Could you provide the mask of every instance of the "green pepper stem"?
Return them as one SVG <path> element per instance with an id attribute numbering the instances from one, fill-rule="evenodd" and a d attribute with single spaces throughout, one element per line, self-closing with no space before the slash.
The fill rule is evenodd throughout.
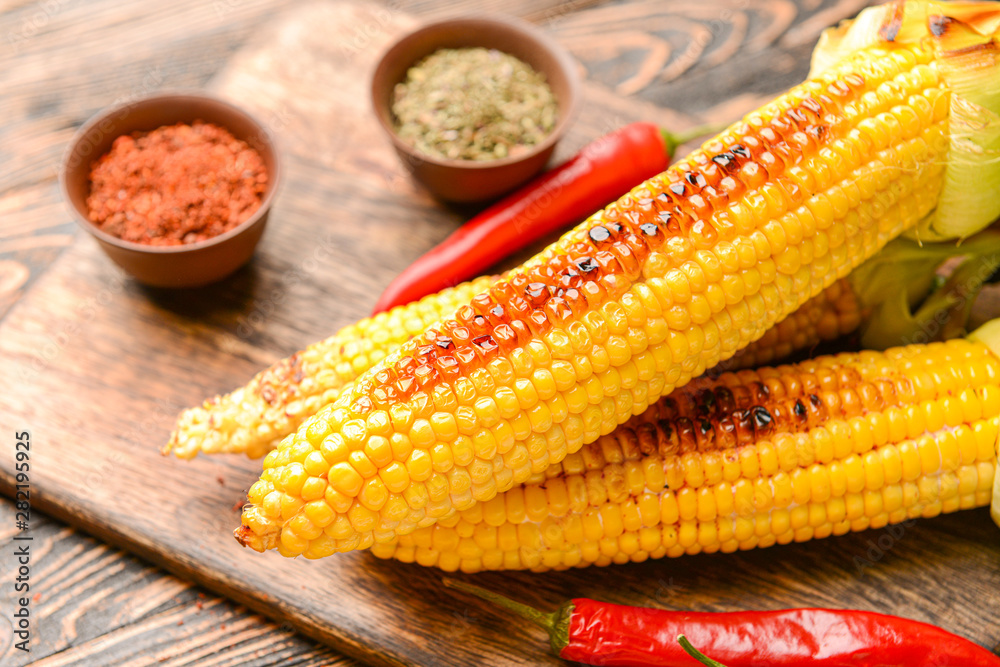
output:
<path id="1" fill-rule="evenodd" d="M 468 593 L 509 610 L 524 618 L 533 622 L 548 631 L 552 631 L 555 626 L 557 613 L 547 614 L 539 610 L 501 595 L 471 584 L 447 578 L 443 578 L 443 583 L 447 587 Z"/>
<path id="2" fill-rule="evenodd" d="M 667 154 L 672 158 L 676 152 L 678 147 L 690 141 L 706 135 L 715 134 L 724 130 L 730 125 L 727 123 L 718 123 L 716 124 L 706 124 L 681 132 L 672 132 L 662 128 L 660 131 L 663 138 Z"/>
<path id="3" fill-rule="evenodd" d="M 693 646 L 684 635 L 679 635 L 677 640 L 684 650 L 692 657 L 708 667 L 724 667 L 726 666 L 706 656 Z"/>
<path id="4" fill-rule="evenodd" d="M 569 627 L 574 607 L 572 601 L 567 601 L 556 612 L 548 614 L 529 606 L 471 584 L 448 578 L 443 578 L 443 582 L 446 587 L 462 591 L 475 596 L 513 612 L 543 628 L 548 633 L 553 654 L 559 656 L 561 652 L 569 643 Z"/>

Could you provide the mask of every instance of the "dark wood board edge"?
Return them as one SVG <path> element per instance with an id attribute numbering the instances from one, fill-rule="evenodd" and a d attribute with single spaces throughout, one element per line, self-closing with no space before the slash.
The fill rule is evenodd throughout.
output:
<path id="1" fill-rule="evenodd" d="M 413 667 L 408 663 L 393 659 L 388 655 L 372 651 L 370 647 L 355 640 L 335 627 L 324 624 L 307 614 L 294 615 L 286 613 L 280 601 L 268 599 L 250 589 L 240 586 L 224 571 L 214 571 L 215 579 L 204 568 L 180 558 L 171 558 L 165 553 L 161 553 L 138 531 L 121 530 L 103 521 L 84 506 L 71 505 L 58 494 L 47 493 L 32 495 L 32 507 L 72 526 L 76 529 L 164 569 L 177 577 L 194 583 L 246 607 L 279 624 L 287 624 L 308 637 L 324 645 L 330 645 L 330 635 L 334 635 L 338 642 L 331 647 L 362 663 L 390 667 Z M 0 466 L 0 494 L 11 499 L 15 497 L 15 481 L 8 471 Z M 308 624 L 301 624 L 304 618 Z M 319 630 L 326 627 L 326 633 Z"/>

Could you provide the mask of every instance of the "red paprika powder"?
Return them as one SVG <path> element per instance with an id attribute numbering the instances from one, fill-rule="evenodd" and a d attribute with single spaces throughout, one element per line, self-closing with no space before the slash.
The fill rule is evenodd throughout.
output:
<path id="1" fill-rule="evenodd" d="M 192 124 L 178 124 L 116 138 L 110 151 L 95 162 L 91 170 L 91 193 L 87 200 L 90 221 L 107 233 L 128 241 L 152 245 L 181 245 L 209 239 L 232 229 L 249 218 L 259 208 L 269 177 L 259 154 L 245 142 L 237 139 L 226 130 L 213 124 L 196 121 Z"/>

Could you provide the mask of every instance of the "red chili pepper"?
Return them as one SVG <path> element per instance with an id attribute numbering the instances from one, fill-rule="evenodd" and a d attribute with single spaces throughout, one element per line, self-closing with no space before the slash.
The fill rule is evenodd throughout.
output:
<path id="1" fill-rule="evenodd" d="M 579 598 L 564 603 L 554 614 L 548 614 L 472 585 L 446 579 L 445 584 L 496 603 L 544 627 L 550 635 L 552 652 L 567 660 L 610 667 L 696 667 L 703 662 L 691 656 L 677 640 L 681 634 L 706 655 L 728 667 L 986 667 L 1000 667 L 1000 657 L 970 641 L 928 624 L 873 612 L 814 609 L 797 609 L 778 611 L 716 613 L 675 611 L 626 606 Z"/>
<path id="2" fill-rule="evenodd" d="M 401 273 L 384 291 L 373 310 L 374 314 L 420 298 L 480 274 L 495 263 L 517 250 L 594 212 L 647 179 L 665 170 L 677 147 L 693 138 L 712 132 L 714 128 L 699 128 L 683 134 L 671 134 L 650 123 L 636 122 L 625 126 L 586 145 L 577 155 L 481 212 Z"/>

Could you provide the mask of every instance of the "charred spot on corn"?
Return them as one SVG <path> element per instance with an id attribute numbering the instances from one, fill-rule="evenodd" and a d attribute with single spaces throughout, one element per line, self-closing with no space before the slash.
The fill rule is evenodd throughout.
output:
<path id="1" fill-rule="evenodd" d="M 454 571 L 525 569 L 540 571 L 758 548 L 832 536 L 990 504 L 997 459 L 996 444 L 1000 411 L 1000 360 L 992 350 L 1000 350 L 1000 320 L 987 332 L 979 331 L 967 340 L 823 357 L 796 364 L 698 379 L 630 421 L 497 498 L 387 543 L 374 544 L 374 555 Z M 707 392 L 744 387 L 733 394 L 748 398 L 759 395 L 754 383 L 770 387 L 769 401 L 707 420 L 697 414 Z M 806 425 L 798 417 L 783 421 L 783 411 L 794 414 L 811 403 L 833 406 L 823 419 Z M 757 429 L 766 409 L 772 418 L 770 425 Z"/>
<path id="2" fill-rule="evenodd" d="M 598 225 L 590 229 L 588 235 L 591 240 L 597 245 L 611 238 L 611 232 L 606 227 Z"/>
<path id="3" fill-rule="evenodd" d="M 944 36 L 948 29 L 949 25 L 953 24 L 954 20 L 947 16 L 935 15 L 928 18 L 930 33 L 936 37 L 940 37 Z"/>
<path id="4" fill-rule="evenodd" d="M 701 151 L 677 169 L 665 172 L 665 182 L 653 180 L 643 185 L 649 192 L 628 194 L 596 217 L 601 223 L 591 225 L 586 234 L 591 244 L 571 246 L 570 251 L 490 289 L 488 300 L 460 309 L 455 318 L 441 323 L 441 333 L 456 342 L 457 350 L 447 353 L 420 346 L 417 355 L 403 358 L 376 379 L 379 384 L 394 383 L 393 400 L 406 399 L 416 387 L 400 380 L 418 378 L 417 386 L 427 388 L 458 373 L 470 371 L 488 361 L 477 346 L 466 344 L 479 318 L 506 302 L 514 308 L 492 321 L 494 342 L 507 353 L 534 335 L 545 335 L 550 329 L 620 295 L 619 281 L 606 279 L 619 275 L 635 281 L 648 254 L 662 245 L 693 230 L 706 246 L 715 242 L 719 232 L 707 219 L 729 204 L 730 199 L 767 180 L 774 179 L 791 206 L 799 205 L 805 196 L 799 185 L 781 173 L 819 150 L 830 133 L 822 118 L 832 115 L 835 102 L 829 95 L 806 95 L 782 113 L 775 114 L 767 125 L 744 124 L 741 141 L 727 149 L 724 166 Z M 352 404 L 351 409 L 360 417 L 384 402 L 385 390 L 375 395 L 376 386 L 361 381 L 360 385 L 377 400 Z M 845 88 L 829 87 L 832 94 L 845 99 L 866 82 L 858 76 Z M 558 294 L 554 278 L 582 278 L 571 293 L 564 291 Z M 749 163 L 756 168 L 739 180 L 723 176 L 725 171 L 739 173 Z M 664 205 L 663 209 L 636 210 L 636 200 Z M 510 287 L 521 292 L 523 299 L 511 300 Z M 687 231 L 671 222 L 685 219 Z M 591 245 L 608 249 L 593 253 Z M 482 323 L 477 334 L 487 335 Z M 650 234 L 655 229 L 665 234 Z M 660 198 L 670 192 L 674 197 Z"/>
<path id="5" fill-rule="evenodd" d="M 655 223 L 649 222 L 645 222 L 647 223 L 642 223 L 639 227 L 643 234 L 647 236 L 655 236 L 660 233 L 659 227 Z"/>
<path id="6" fill-rule="evenodd" d="M 765 433 L 770 430 L 770 428 L 774 420 L 766 408 L 762 406 L 756 406 L 751 411 L 752 419 L 755 432 L 760 433 Z"/>

